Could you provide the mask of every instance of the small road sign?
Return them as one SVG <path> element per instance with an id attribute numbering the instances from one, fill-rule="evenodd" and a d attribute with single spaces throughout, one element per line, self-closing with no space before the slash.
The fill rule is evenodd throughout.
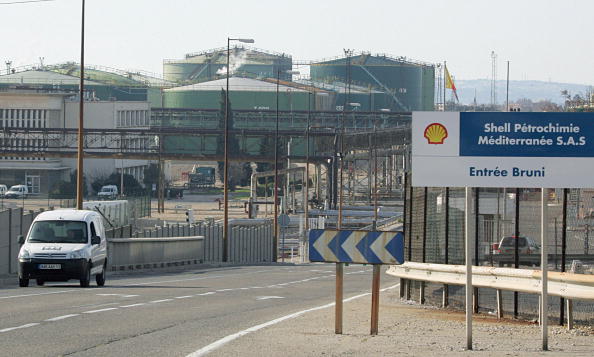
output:
<path id="1" fill-rule="evenodd" d="M 309 240 L 310 261 L 316 262 L 354 263 L 367 264 L 402 264 L 404 261 L 404 241 L 402 232 L 358 231 L 336 230 L 328 229 L 324 230 L 320 229 L 314 229 L 310 231 Z"/>
<path id="2" fill-rule="evenodd" d="M 282 227 L 284 228 L 289 226 L 290 222 L 290 218 L 289 216 L 285 214 L 281 214 L 278 218 L 278 224 Z"/>

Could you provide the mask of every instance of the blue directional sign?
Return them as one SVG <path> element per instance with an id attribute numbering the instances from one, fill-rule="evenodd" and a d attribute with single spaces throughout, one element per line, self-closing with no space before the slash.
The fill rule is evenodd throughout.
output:
<path id="1" fill-rule="evenodd" d="M 312 229 L 309 235 L 309 253 L 310 261 L 317 262 L 353 263 L 368 264 L 402 264 L 404 261 L 404 238 L 401 232 L 357 231 L 348 230 L 318 229 Z"/>

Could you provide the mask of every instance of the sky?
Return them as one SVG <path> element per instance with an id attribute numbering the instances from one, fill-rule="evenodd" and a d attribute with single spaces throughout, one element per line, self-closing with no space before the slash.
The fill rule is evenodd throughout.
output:
<path id="1" fill-rule="evenodd" d="M 344 55 L 344 49 L 401 56 L 429 63 L 447 62 L 449 71 L 458 79 L 491 78 L 491 52 L 496 51 L 498 64 L 497 79 L 506 79 L 506 62 L 510 60 L 510 79 L 515 80 L 537 80 L 594 85 L 594 47 L 590 44 L 591 17 L 594 12 L 594 1 L 588 0 L 373 0 L 359 1 L 347 0 L 285 1 L 281 0 L 225 1 L 173 0 L 86 0 L 85 63 L 123 69 L 136 69 L 162 74 L 162 60 L 182 58 L 187 53 L 226 46 L 228 37 L 254 38 L 254 46 L 268 51 L 291 54 L 295 61 L 313 61 Z M 5 4 L 21 0 L 0 0 L 0 28 L 3 33 L 0 49 L 1 70 L 5 69 L 4 61 L 12 61 L 13 67 L 39 63 L 42 56 L 46 65 L 70 61 L 80 62 L 81 0 L 59 0 L 31 3 Z"/>

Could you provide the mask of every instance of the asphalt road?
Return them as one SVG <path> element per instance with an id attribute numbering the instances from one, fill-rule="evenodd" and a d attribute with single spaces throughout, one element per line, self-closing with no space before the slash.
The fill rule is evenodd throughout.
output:
<path id="1" fill-rule="evenodd" d="M 4 356 L 184 356 L 227 336 L 292 313 L 334 302 L 334 264 L 310 264 L 296 266 L 278 265 L 235 267 L 195 270 L 182 272 L 109 277 L 105 287 L 80 288 L 77 280 L 66 283 L 50 283 L 45 286 L 24 288 L 0 288 L 0 355 Z M 357 265 L 345 267 L 344 298 L 369 291 L 371 283 L 371 267 Z M 332 325 L 334 321 L 322 321 L 327 324 Z"/>

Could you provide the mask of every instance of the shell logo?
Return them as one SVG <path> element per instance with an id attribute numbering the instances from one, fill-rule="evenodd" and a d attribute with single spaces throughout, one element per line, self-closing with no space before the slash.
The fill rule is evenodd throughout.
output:
<path id="1" fill-rule="evenodd" d="M 444 140 L 448 137 L 448 132 L 444 125 L 437 123 L 433 123 L 428 125 L 425 129 L 424 133 L 424 137 L 427 139 L 429 144 L 443 144 Z"/>

